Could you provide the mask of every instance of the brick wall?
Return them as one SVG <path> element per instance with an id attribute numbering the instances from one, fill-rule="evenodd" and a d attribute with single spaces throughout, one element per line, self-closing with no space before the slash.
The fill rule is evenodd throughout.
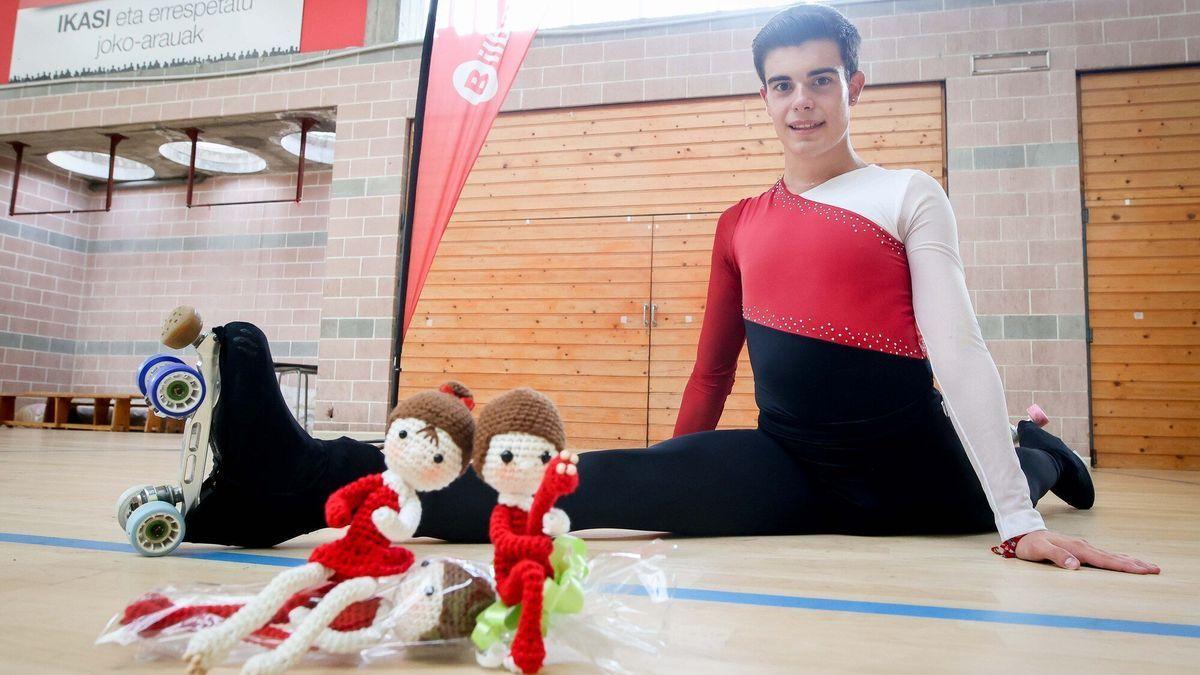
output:
<path id="1" fill-rule="evenodd" d="M 162 318 L 175 306 L 189 303 L 200 310 L 207 326 L 238 320 L 259 324 L 269 338 L 275 360 L 316 363 L 331 171 L 306 171 L 304 200 L 299 204 L 271 204 L 187 209 L 182 185 L 118 192 L 113 212 L 94 215 L 97 234 L 90 247 L 77 337 L 74 387 L 84 389 L 129 390 L 133 385 L 133 374 L 144 357 L 165 350 L 157 341 Z M 195 203 L 285 198 L 294 194 L 295 176 L 286 174 L 258 177 L 223 177 L 210 180 L 196 187 Z"/>
<path id="2" fill-rule="evenodd" d="M 278 360 L 316 362 L 331 171 L 309 171 L 306 176 L 306 199 L 301 205 L 279 204 L 188 210 L 183 204 L 182 186 L 117 191 L 112 213 L 0 218 L 0 308 L 0 381 L 4 390 L 37 388 L 124 391 L 133 389 L 133 372 L 144 357 L 163 350 L 155 338 L 163 316 L 175 305 L 189 303 L 201 308 L 210 326 L 236 320 L 252 321 L 266 330 Z M 18 211 L 101 207 L 104 194 L 88 191 L 86 182 L 26 165 L 22 171 Z M 293 175 L 247 178 L 218 178 L 197 186 L 196 202 L 281 198 L 294 193 Z M 3 160 L 0 169 L 5 209 L 12 177 L 12 160 Z"/>
<path id="3" fill-rule="evenodd" d="M 78 331 L 86 265 L 86 244 L 91 231 L 85 222 L 86 214 L 8 217 L 14 165 L 11 159 L 0 158 L 0 292 L 0 389 L 40 389 L 63 390 L 70 385 L 75 370 L 73 345 Z M 85 184 L 64 174 L 54 174 L 25 166 L 22 172 L 17 205 L 18 212 L 89 208 L 96 207 L 97 198 L 86 191 Z"/>
<path id="4" fill-rule="evenodd" d="M 950 194 L 960 221 L 961 245 L 975 308 L 1006 385 L 1013 416 L 1035 399 L 1055 414 L 1054 429 L 1076 448 L 1086 448 L 1088 425 L 1075 71 L 1175 64 L 1200 60 L 1200 0 L 1086 0 L 1018 3 L 1001 0 L 890 0 L 886 2 L 832 2 L 852 17 L 864 37 L 862 66 L 871 84 L 946 81 Z M 330 183 L 319 322 L 319 426 L 328 429 L 377 429 L 385 415 L 402 164 L 407 117 L 413 114 L 416 48 L 400 47 L 279 72 L 146 86 L 70 84 L 0 91 L 0 133 L 336 105 L 339 139 Z M 758 89 L 748 50 L 751 38 L 769 15 L 764 14 L 577 33 L 539 35 L 504 109 L 511 110 L 751 93 Z M 1051 69 L 1040 73 L 970 76 L 971 53 L 1049 48 Z"/>

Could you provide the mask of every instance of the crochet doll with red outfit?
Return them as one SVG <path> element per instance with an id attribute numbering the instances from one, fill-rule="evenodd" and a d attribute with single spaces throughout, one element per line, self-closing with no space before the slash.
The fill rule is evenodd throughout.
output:
<path id="1" fill-rule="evenodd" d="M 330 606 L 318 607 L 325 593 L 337 586 L 333 582 L 293 595 L 266 624 L 245 638 L 245 643 L 273 649 L 295 636 L 294 647 L 306 642 L 321 654 L 354 654 L 378 649 L 464 639 L 475 629 L 477 616 L 496 600 L 490 575 L 472 563 L 451 559 L 423 559 L 390 585 L 381 581 L 381 589 L 371 598 L 351 604 L 330 620 L 309 620 L 315 611 L 330 612 Z M 176 645 L 212 623 L 230 617 L 246 604 L 236 598 L 241 589 L 216 590 L 203 585 L 194 587 L 168 588 L 148 593 L 126 606 L 121 614 L 114 618 L 97 644 L 140 645 L 143 649 L 141 656 L 179 656 Z M 279 669 L 258 661 L 258 666 L 251 665 L 246 669 L 259 672 Z M 247 600 L 256 594 L 250 591 Z"/>
<path id="2" fill-rule="evenodd" d="M 559 497 L 572 493 L 578 486 L 577 456 L 565 450 L 565 430 L 554 404 L 545 396 L 530 389 L 515 389 L 490 402 L 481 414 L 475 438 L 472 465 L 478 475 L 500 494 L 490 520 L 489 534 L 494 547 L 494 566 L 497 594 L 506 606 L 521 605 L 521 613 L 509 654 L 501 641 L 490 650 L 476 654 L 481 665 L 494 667 L 503 662 L 509 671 L 531 673 L 539 671 L 545 657 L 542 630 L 543 584 L 555 574 L 550 561 L 553 545 L 552 537 L 565 534 L 571 528 L 566 513 L 552 506 Z"/>
<path id="3" fill-rule="evenodd" d="M 350 527 L 342 538 L 314 549 L 307 564 L 278 575 L 262 592 L 221 623 L 193 635 L 184 654 L 191 672 L 203 672 L 222 661 L 234 645 L 262 628 L 301 591 L 324 584 L 330 586 L 298 629 L 274 650 L 253 657 L 245 664 L 245 672 L 281 672 L 305 654 L 322 630 L 348 607 L 372 597 L 381 585 L 406 572 L 414 559 L 410 550 L 392 544 L 411 538 L 420 522 L 421 510 L 417 492 L 443 489 L 466 470 L 476 425 L 470 411 L 474 404 L 469 391 L 459 383 L 447 383 L 438 391 L 423 392 L 403 401 L 390 413 L 384 450 L 385 472 L 366 476 L 338 490 L 326 502 L 326 518 L 330 527 Z"/>

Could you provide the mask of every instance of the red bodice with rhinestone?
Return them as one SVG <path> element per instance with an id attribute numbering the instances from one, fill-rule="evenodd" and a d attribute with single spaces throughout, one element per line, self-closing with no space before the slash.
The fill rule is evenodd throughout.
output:
<path id="1" fill-rule="evenodd" d="M 749 321 L 781 331 L 850 346 L 918 359 L 925 357 L 914 318 L 908 264 L 903 244 L 880 226 L 848 210 L 816 202 L 790 193 L 781 181 L 761 196 L 744 201 L 729 239 L 718 236 L 714 245 L 730 247 L 726 254 L 740 273 L 743 317 Z"/>

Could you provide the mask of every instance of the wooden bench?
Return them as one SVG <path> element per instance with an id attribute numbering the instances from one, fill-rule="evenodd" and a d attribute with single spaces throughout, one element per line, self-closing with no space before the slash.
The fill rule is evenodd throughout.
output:
<path id="1" fill-rule="evenodd" d="M 165 420 L 156 415 L 152 409 L 147 409 L 147 419 L 144 427 L 131 427 L 130 419 L 132 407 L 147 407 L 144 398 L 139 394 L 126 394 L 79 392 L 30 391 L 19 394 L 0 394 L 0 424 L 15 427 L 116 431 L 151 431 L 182 432 L 183 420 Z M 16 402 L 18 398 L 45 399 L 45 411 L 40 421 L 24 421 L 16 419 Z M 93 405 L 94 412 L 91 424 L 68 422 L 71 411 L 76 405 Z"/>
<path id="2" fill-rule="evenodd" d="M 152 407 L 147 407 L 147 418 L 142 430 L 147 433 L 159 432 L 164 433 L 182 433 L 185 425 L 186 419 L 167 418 L 159 416 Z"/>

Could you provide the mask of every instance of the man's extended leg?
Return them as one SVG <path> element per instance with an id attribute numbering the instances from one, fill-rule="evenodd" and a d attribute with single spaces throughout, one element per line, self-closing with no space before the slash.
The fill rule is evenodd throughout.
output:
<path id="1" fill-rule="evenodd" d="M 1018 423 L 1018 436 L 1021 447 L 1016 450 L 1028 477 L 1032 475 L 1027 465 L 1033 455 L 1038 455 L 1036 461 L 1040 463 L 1051 462 L 1057 470 L 1055 480 L 1045 487 L 1073 507 L 1079 509 L 1088 509 L 1093 506 L 1095 498 L 1095 490 L 1088 468 L 1081 458 L 1068 447 L 1063 441 L 1028 420 Z M 1031 493 L 1033 490 L 1033 479 L 1031 478 Z M 1046 493 L 1044 488 L 1040 494 Z"/>
<path id="2" fill-rule="evenodd" d="M 912 510 L 917 523 L 915 529 L 898 531 L 894 533 L 961 533 L 994 530 L 993 515 L 977 476 L 948 418 L 939 414 L 931 414 L 916 424 L 915 437 L 896 449 L 896 456 L 909 458 L 891 471 L 898 485 L 915 486 L 910 495 L 900 491 L 891 497 L 894 502 Z M 1026 478 L 1031 500 L 1035 505 L 1049 491 L 1058 492 L 1068 485 L 1075 485 L 1078 478 L 1069 474 L 1053 452 L 1037 447 L 1016 447 L 1015 453 Z M 1025 433 L 1031 429 L 1046 436 L 1037 439 L 1059 441 L 1030 422 L 1022 422 L 1020 426 L 1022 446 L 1031 438 Z M 1087 490 L 1094 495 L 1089 476 L 1086 480 Z"/>
<path id="3" fill-rule="evenodd" d="M 582 452 L 579 463 L 580 488 L 558 503 L 570 516 L 573 529 L 612 528 L 668 532 L 696 536 L 717 536 L 797 533 L 826 531 L 831 527 L 829 513 L 837 508 L 827 503 L 810 476 L 795 462 L 787 449 L 758 429 L 699 432 L 664 441 L 649 448 Z M 458 542 L 486 542 L 489 515 L 496 502 L 496 493 L 470 471 L 443 490 L 422 494 L 423 518 L 416 534 Z"/>
<path id="4" fill-rule="evenodd" d="M 219 342 L 220 395 L 214 410 L 212 432 L 214 469 L 204 484 L 198 504 L 186 513 L 186 541 L 257 547 L 272 546 L 293 537 L 325 527 L 324 502 L 332 492 L 358 478 L 385 469 L 380 451 L 375 446 L 344 437 L 329 442 L 310 438 L 292 414 L 279 389 L 266 336 L 252 323 L 235 322 L 212 329 Z"/>

